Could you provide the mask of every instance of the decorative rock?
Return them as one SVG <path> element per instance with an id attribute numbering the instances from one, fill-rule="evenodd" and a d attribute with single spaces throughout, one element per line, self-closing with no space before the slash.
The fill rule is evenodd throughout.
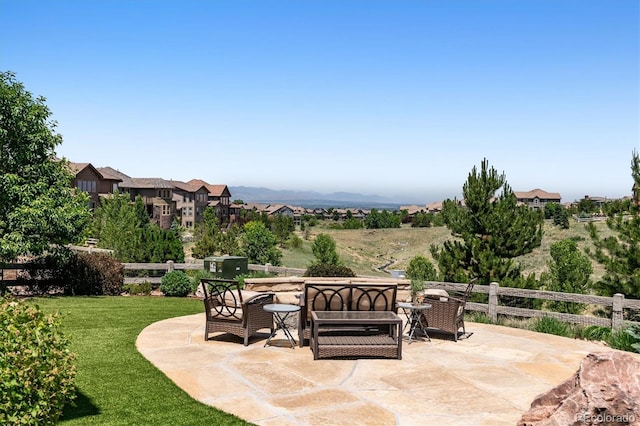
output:
<path id="1" fill-rule="evenodd" d="M 540 395 L 532 402 L 530 410 L 522 416 L 517 425 L 522 426 L 555 425 L 640 425 L 640 358 L 628 353 L 613 351 L 604 353 L 591 353 L 583 359 L 577 372 L 570 378 L 548 392 Z"/>

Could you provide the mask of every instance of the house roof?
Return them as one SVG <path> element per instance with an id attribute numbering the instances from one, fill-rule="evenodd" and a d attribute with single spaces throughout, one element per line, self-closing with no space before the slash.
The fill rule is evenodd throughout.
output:
<path id="1" fill-rule="evenodd" d="M 544 199 L 555 199 L 560 200 L 562 196 L 558 193 L 550 193 L 545 191 L 537 188 L 530 191 L 524 192 L 518 192 L 514 191 L 514 195 L 519 199 L 531 199 L 535 198 Z"/>
<path id="2" fill-rule="evenodd" d="M 171 182 L 161 178 L 130 178 L 130 181 L 126 182 L 123 181 L 119 186 L 127 188 L 150 189 L 172 189 L 175 187 Z"/>
<path id="3" fill-rule="evenodd" d="M 224 195 L 225 191 L 229 193 L 227 185 L 213 185 L 206 182 L 200 179 L 192 179 L 186 183 L 193 185 L 201 185 L 205 186 L 210 195 L 216 196 L 220 196 Z"/>

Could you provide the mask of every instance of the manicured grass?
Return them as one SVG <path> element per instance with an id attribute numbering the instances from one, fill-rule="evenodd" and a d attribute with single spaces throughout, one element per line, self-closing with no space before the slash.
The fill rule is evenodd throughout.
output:
<path id="1" fill-rule="evenodd" d="M 63 333 L 71 339 L 71 350 L 77 354 L 77 373 L 76 382 L 79 392 L 75 407 L 66 407 L 61 423 L 72 425 L 96 424 L 101 425 L 244 425 L 249 424 L 236 417 L 195 401 L 146 360 L 136 349 L 135 342 L 140 332 L 148 325 L 163 319 L 202 312 L 203 306 L 201 300 L 184 298 L 142 297 L 56 297 L 31 299 L 44 311 L 52 313 L 58 311 L 62 316 Z"/>

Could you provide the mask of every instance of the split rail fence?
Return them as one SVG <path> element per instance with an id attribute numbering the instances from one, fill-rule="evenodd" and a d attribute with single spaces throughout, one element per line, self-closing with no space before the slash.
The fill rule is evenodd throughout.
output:
<path id="1" fill-rule="evenodd" d="M 635 323 L 625 320 L 625 312 L 634 312 L 636 318 L 640 316 L 640 299 L 628 299 L 622 294 L 616 294 L 612 297 L 534 290 L 500 287 L 497 282 L 489 285 L 478 285 L 474 286 L 473 292 L 488 295 L 488 303 L 467 302 L 466 307 L 467 311 L 475 311 L 484 313 L 495 323 L 499 315 L 532 318 L 551 317 L 566 322 L 584 325 L 590 325 L 610 327 L 614 330 L 620 329 L 627 323 Z M 500 297 L 534 299 L 552 301 L 577 303 L 604 308 L 604 312 L 610 312 L 609 316 L 581 315 L 510 306 L 500 303 Z M 164 263 L 123 263 L 125 271 L 142 271 L 142 275 L 156 275 L 152 276 L 125 277 L 123 284 L 149 282 L 153 285 L 159 285 L 164 273 L 174 270 L 201 270 L 205 267 L 203 262 L 187 263 L 175 263 L 171 261 Z M 9 264 L 0 269 L 0 293 L 4 291 L 9 287 L 17 285 L 16 271 L 28 269 L 28 264 Z M 302 276 L 305 270 L 294 268 L 275 267 L 271 265 L 259 265 L 249 264 L 249 270 L 273 273 L 282 276 Z M 428 288 L 441 288 L 448 291 L 464 291 L 466 284 L 429 281 L 425 283 Z"/>

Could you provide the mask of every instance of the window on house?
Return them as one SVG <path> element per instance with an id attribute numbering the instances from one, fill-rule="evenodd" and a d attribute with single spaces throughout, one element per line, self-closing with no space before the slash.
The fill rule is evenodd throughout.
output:
<path id="1" fill-rule="evenodd" d="M 78 190 L 90 193 L 94 193 L 96 192 L 97 182 L 95 181 L 78 180 L 77 184 Z"/>
<path id="2" fill-rule="evenodd" d="M 193 207 L 188 207 L 188 213 L 187 215 L 191 217 L 193 216 Z"/>
<path id="3" fill-rule="evenodd" d="M 113 183 L 112 190 L 114 192 L 118 191 L 119 187 L 118 189 L 118 185 L 117 183 Z"/>
<path id="4" fill-rule="evenodd" d="M 170 215 L 171 213 L 171 206 L 167 205 L 162 205 L 162 215 Z"/>
<path id="5" fill-rule="evenodd" d="M 160 189 L 158 192 L 158 196 L 161 198 L 171 198 L 171 190 L 167 189 Z"/>

